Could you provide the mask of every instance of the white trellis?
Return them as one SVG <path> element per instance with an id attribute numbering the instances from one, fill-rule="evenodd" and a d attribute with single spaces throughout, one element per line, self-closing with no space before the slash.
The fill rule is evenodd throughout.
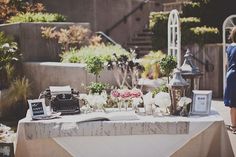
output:
<path id="1" fill-rule="evenodd" d="M 180 67 L 181 65 L 181 29 L 180 24 L 179 13 L 176 9 L 171 11 L 168 20 L 168 55 L 172 55 L 176 57 L 177 59 L 177 67 Z"/>
<path id="2" fill-rule="evenodd" d="M 223 23 L 223 27 L 222 29 L 223 33 L 222 38 L 223 36 L 223 80 L 224 86 L 223 91 L 225 87 L 225 79 L 227 67 L 227 59 L 226 50 L 226 46 L 230 44 L 230 41 L 228 39 L 231 29 L 236 26 L 236 15 L 232 15 L 228 17 L 227 17 Z"/>

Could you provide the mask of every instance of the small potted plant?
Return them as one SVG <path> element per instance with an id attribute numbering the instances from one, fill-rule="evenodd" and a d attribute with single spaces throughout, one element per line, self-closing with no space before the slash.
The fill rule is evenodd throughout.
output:
<path id="1" fill-rule="evenodd" d="M 174 68 L 176 68 L 177 64 L 176 58 L 175 58 L 171 55 L 167 55 L 167 56 L 161 59 L 160 64 L 161 71 L 166 77 L 167 75 L 168 81 L 169 84 L 169 77 Z"/>

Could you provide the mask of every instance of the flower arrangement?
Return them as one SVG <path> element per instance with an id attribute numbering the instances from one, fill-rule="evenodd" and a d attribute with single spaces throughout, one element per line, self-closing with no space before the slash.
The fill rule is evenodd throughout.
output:
<path id="1" fill-rule="evenodd" d="M 101 111 L 105 111 L 105 107 L 104 107 L 107 103 L 107 97 L 108 97 L 106 92 L 104 90 L 101 94 L 97 93 L 84 94 L 80 94 L 80 100 L 82 100 L 86 103 L 85 104 L 82 108 L 81 106 L 81 111 L 87 113 L 85 112 L 97 111 L 97 110 Z"/>
<path id="2" fill-rule="evenodd" d="M 128 105 L 132 103 L 132 108 L 136 108 L 138 105 L 138 104 L 142 103 L 142 98 L 141 98 L 143 94 L 140 89 L 134 88 L 133 89 L 129 90 L 131 89 L 115 89 L 111 91 L 111 97 L 118 105 L 118 107 L 121 111 L 122 106 L 124 106 L 127 111 Z"/>

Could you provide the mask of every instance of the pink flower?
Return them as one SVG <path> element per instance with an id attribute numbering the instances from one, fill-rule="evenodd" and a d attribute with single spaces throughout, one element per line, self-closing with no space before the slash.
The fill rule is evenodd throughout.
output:
<path id="1" fill-rule="evenodd" d="M 141 96 L 142 94 L 142 92 L 140 90 L 136 89 L 134 90 L 132 90 L 131 93 L 131 97 L 133 98 L 137 98 Z"/>
<path id="2" fill-rule="evenodd" d="M 112 90 L 111 93 L 112 96 L 116 98 L 117 98 L 121 95 L 120 94 L 118 90 Z"/>
<path id="3" fill-rule="evenodd" d="M 130 97 L 131 95 L 130 90 L 122 90 L 120 94 L 120 97 L 124 99 L 126 99 Z"/>

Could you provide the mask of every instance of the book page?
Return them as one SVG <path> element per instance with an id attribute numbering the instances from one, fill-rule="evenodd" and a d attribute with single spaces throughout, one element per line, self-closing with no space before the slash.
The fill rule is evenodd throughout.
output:
<path id="1" fill-rule="evenodd" d="M 112 121 L 126 121 L 135 120 L 139 120 L 138 115 L 133 112 L 135 111 L 122 111 L 120 112 L 94 112 L 86 114 L 83 114 L 79 115 L 79 117 L 78 121 L 83 122 L 94 121 L 98 120 L 97 121 L 107 120 Z"/>

